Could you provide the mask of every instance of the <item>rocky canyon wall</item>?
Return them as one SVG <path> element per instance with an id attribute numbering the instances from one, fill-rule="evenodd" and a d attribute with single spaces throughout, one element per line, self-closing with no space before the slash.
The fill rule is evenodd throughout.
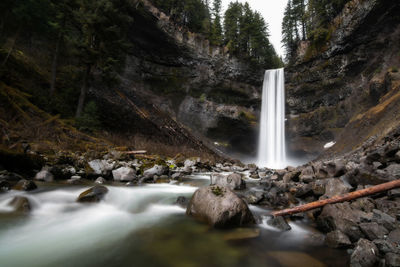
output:
<path id="1" fill-rule="evenodd" d="M 301 153 L 317 155 L 324 152 L 324 144 L 333 141 L 337 143 L 328 152 L 341 153 L 354 149 L 368 138 L 379 138 L 399 124 L 400 97 L 400 75 L 398 71 L 400 64 L 400 5 L 399 1 L 381 0 L 354 0 L 349 2 L 331 24 L 331 37 L 325 48 L 317 55 L 312 56 L 308 42 L 303 42 L 299 50 L 297 62 L 286 69 L 287 104 L 288 116 L 287 128 L 288 142 L 291 150 Z"/>

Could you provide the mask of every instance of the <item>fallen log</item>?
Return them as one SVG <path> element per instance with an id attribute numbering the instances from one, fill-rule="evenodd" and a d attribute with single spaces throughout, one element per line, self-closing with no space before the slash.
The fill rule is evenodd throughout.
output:
<path id="1" fill-rule="evenodd" d="M 313 202 L 303 205 L 292 208 L 285 209 L 280 211 L 275 211 L 270 214 L 276 217 L 277 216 L 281 216 L 290 215 L 307 211 L 322 207 L 328 204 L 332 204 L 339 203 L 352 200 L 374 194 L 400 187 L 400 179 L 385 183 L 364 189 L 348 193 L 344 195 L 339 196 L 335 196 L 331 198 L 317 201 Z"/>
<path id="2" fill-rule="evenodd" d="M 148 152 L 145 150 L 139 150 L 137 151 L 127 151 L 122 153 L 130 155 L 142 154 L 146 154 Z"/>

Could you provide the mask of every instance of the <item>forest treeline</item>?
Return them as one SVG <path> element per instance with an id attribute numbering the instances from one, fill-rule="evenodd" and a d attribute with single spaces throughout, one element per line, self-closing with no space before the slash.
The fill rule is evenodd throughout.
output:
<path id="1" fill-rule="evenodd" d="M 115 84 L 118 80 L 118 75 L 121 71 L 127 54 L 132 45 L 128 38 L 130 28 L 135 26 L 134 15 L 141 1 L 129 0 L 1 0 L 0 5 L 0 52 L 1 57 L 0 69 L 6 69 L 10 56 L 15 54 L 18 46 L 33 47 L 32 43 L 40 44 L 50 58 L 46 58 L 51 71 L 50 78 L 50 89 L 42 95 L 43 100 L 41 104 L 51 101 L 49 105 L 54 113 L 69 114 L 74 113 L 77 118 L 81 117 L 85 108 L 86 96 L 92 80 L 96 77 L 101 77 L 104 84 Z M 184 0 L 152 0 L 153 3 L 171 17 L 175 23 L 182 25 L 191 31 L 203 34 L 214 45 L 224 46 L 229 49 L 230 54 L 257 64 L 258 67 L 271 68 L 280 67 L 282 63 L 268 39 L 268 26 L 261 14 L 251 9 L 248 3 L 243 4 L 236 2 L 230 3 L 228 10 L 222 15 L 221 0 Z M 64 67 L 63 74 L 68 77 L 61 80 L 70 84 L 63 87 L 74 88 L 64 92 L 70 95 L 63 95 L 56 104 L 55 102 L 60 93 L 57 89 L 60 75 L 60 67 Z M 66 99 L 77 99 L 75 113 L 70 109 L 72 103 L 66 104 Z"/>
<path id="2" fill-rule="evenodd" d="M 52 99 L 57 87 L 56 83 L 60 60 L 60 55 L 70 63 L 70 69 L 78 70 L 80 94 L 75 113 L 76 118 L 81 117 L 84 107 L 86 95 L 95 72 L 100 75 L 105 83 L 111 83 L 116 82 L 118 73 L 122 68 L 127 51 L 130 45 L 127 38 L 129 29 L 133 22 L 132 13 L 134 7 L 130 0 L 1 0 L 0 5 L 0 38 L 2 45 L 2 52 L 4 56 L 0 66 L 1 68 L 5 67 L 19 40 L 23 38 L 23 45 L 27 45 L 34 40 L 44 40 L 43 45 L 51 51 L 51 69 L 50 86 L 47 98 Z"/>
<path id="3" fill-rule="evenodd" d="M 282 26 L 282 31 L 283 37 L 282 41 L 286 50 L 286 59 L 289 63 L 295 58 L 298 45 L 300 41 L 309 40 L 310 44 L 307 56 L 311 56 L 312 53 L 318 53 L 324 50 L 329 40 L 334 29 L 331 27 L 331 22 L 342 10 L 344 6 L 350 0 L 289 0 L 285 10 Z"/>
<path id="4" fill-rule="evenodd" d="M 154 5 L 158 7 L 169 16 L 176 23 L 186 27 L 191 31 L 201 33 L 210 40 L 210 44 L 228 48 L 231 54 L 254 62 L 267 69 L 280 67 L 282 62 L 268 38 L 269 36 L 268 25 L 261 14 L 257 11 L 251 9 L 249 3 L 240 3 L 237 1 L 231 2 L 223 15 L 222 12 L 222 0 L 150 0 Z"/>

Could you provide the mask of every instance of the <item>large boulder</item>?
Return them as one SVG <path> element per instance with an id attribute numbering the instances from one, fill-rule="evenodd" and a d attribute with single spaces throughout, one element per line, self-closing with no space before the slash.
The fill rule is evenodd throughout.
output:
<path id="1" fill-rule="evenodd" d="M 136 177 L 136 171 L 133 169 L 129 167 L 122 167 L 112 171 L 113 178 L 115 181 L 128 182 L 134 180 Z"/>
<path id="2" fill-rule="evenodd" d="M 35 179 L 36 180 L 44 181 L 46 182 L 50 182 L 54 181 L 54 177 L 52 173 L 48 170 L 46 169 L 42 169 L 41 171 L 36 174 Z"/>
<path id="3" fill-rule="evenodd" d="M 352 209 L 349 203 L 345 202 L 346 203 L 331 204 L 324 207 L 320 215 L 318 216 L 317 221 L 319 228 L 325 232 L 329 232 L 339 230 L 348 236 L 353 243 L 363 236 L 363 235 L 358 226 L 358 222 L 360 224 L 362 212 Z"/>
<path id="4" fill-rule="evenodd" d="M 350 266 L 355 267 L 370 267 L 374 266 L 378 259 L 377 256 L 379 251 L 378 250 L 374 243 L 371 242 L 365 239 L 360 239 L 357 243 L 356 247 L 354 251 L 351 256 L 351 259 Z"/>
<path id="5" fill-rule="evenodd" d="M 249 224 L 253 224 L 255 220 L 246 203 L 227 187 L 219 186 L 211 186 L 198 189 L 194 194 L 190 202 L 186 211 L 187 215 L 193 216 L 198 219 L 206 222 L 210 225 L 216 228 L 222 228 L 237 227 Z"/>
<path id="6" fill-rule="evenodd" d="M 234 173 L 227 176 L 222 174 L 214 173 L 211 176 L 211 185 L 215 185 L 224 186 L 229 188 L 232 190 L 239 190 L 244 189 L 246 185 L 242 178 L 240 174 Z"/>
<path id="7" fill-rule="evenodd" d="M 83 192 L 78 196 L 77 201 L 77 202 L 86 203 L 95 203 L 101 201 L 104 197 L 107 194 L 108 190 L 106 187 L 99 185 L 97 185 Z"/>

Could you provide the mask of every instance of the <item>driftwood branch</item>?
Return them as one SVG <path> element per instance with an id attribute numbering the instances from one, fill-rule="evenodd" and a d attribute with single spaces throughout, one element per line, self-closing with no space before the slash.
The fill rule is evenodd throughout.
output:
<path id="1" fill-rule="evenodd" d="M 122 153 L 130 155 L 141 154 L 145 154 L 148 152 L 145 150 L 139 150 L 137 151 L 131 151 L 124 152 Z"/>
<path id="2" fill-rule="evenodd" d="M 271 215 L 276 216 L 292 215 L 293 214 L 304 212 L 325 206 L 325 205 L 330 204 L 339 203 L 352 200 L 374 194 L 400 187 L 400 179 L 385 183 L 368 188 L 348 193 L 344 195 L 339 196 L 335 196 L 331 198 L 317 201 L 313 202 L 303 205 L 292 208 L 272 212 Z"/>

